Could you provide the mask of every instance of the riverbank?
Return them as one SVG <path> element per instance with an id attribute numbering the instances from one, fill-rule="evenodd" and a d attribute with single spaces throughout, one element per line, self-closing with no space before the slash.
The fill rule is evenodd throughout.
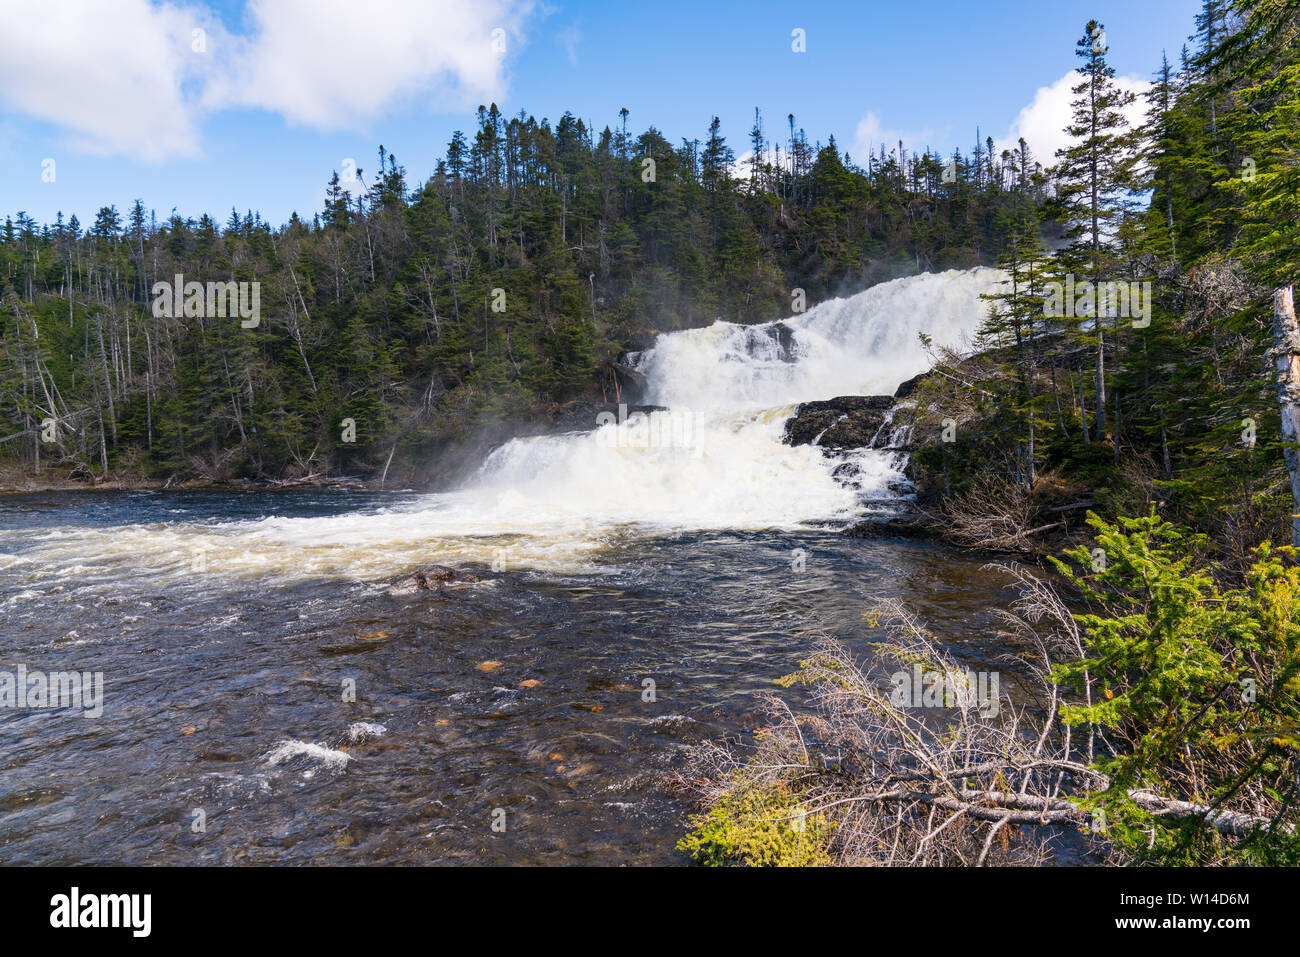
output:
<path id="1" fill-rule="evenodd" d="M 109 469 L 106 475 L 82 463 L 43 465 L 38 473 L 16 465 L 0 465 L 0 494 L 49 491 L 106 490 L 201 490 L 214 491 L 269 490 L 296 488 L 348 488 L 369 490 L 444 491 L 468 479 L 491 451 L 514 438 L 591 431 L 607 421 L 622 422 L 629 416 L 663 410 L 661 406 L 637 404 L 637 393 L 630 391 L 624 403 L 612 403 L 588 397 L 559 405 L 537 419 L 500 421 L 454 441 L 446 441 L 430 453 L 396 454 L 385 462 L 338 473 L 325 469 L 302 474 L 215 477 L 196 468 L 157 476 L 123 463 Z"/>
<path id="2" fill-rule="evenodd" d="M 929 538 L 962 549 L 994 555 L 1053 555 L 1089 539 L 1086 521 L 1090 509 L 1099 508 L 1108 491 L 1058 470 L 1015 484 L 961 455 L 963 445 L 978 445 L 990 424 L 970 417 L 959 431 L 947 411 L 952 406 L 951 379 L 929 371 L 903 382 L 893 395 L 849 395 L 799 404 L 784 425 L 783 441 L 790 446 L 812 446 L 835 465 L 836 474 L 849 481 L 860 470 L 861 455 L 868 450 L 894 457 L 902 466 L 886 497 L 864 502 L 864 517 L 842 532 L 853 538 Z"/>
<path id="3" fill-rule="evenodd" d="M 52 467 L 35 474 L 16 469 L 0 469 L 0 495 L 9 495 L 45 492 L 108 491 L 156 491 L 185 490 L 217 492 L 247 490 L 270 491 L 281 489 L 312 487 L 333 488 L 381 489 L 378 482 L 343 476 L 313 476 L 302 479 L 213 481 L 197 478 L 180 478 L 173 476 L 164 479 L 132 472 L 111 472 L 108 477 L 90 475 L 81 469 Z"/>

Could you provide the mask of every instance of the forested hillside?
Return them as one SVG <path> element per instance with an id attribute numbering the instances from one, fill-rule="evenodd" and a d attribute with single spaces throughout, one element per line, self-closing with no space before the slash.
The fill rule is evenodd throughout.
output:
<path id="1" fill-rule="evenodd" d="M 954 158 L 883 145 L 877 155 L 855 158 L 810 142 L 793 117 L 775 134 L 757 116 L 743 167 L 714 119 L 705 139 L 671 144 L 654 128 L 633 136 L 625 113 L 599 132 L 567 113 L 554 123 L 526 115 L 506 118 L 493 106 L 481 109 L 472 135 L 456 134 L 426 180 L 411 182 L 405 167 L 380 146 L 375 170 L 335 171 L 322 210 L 275 227 L 256 212 L 160 220 L 144 200 L 104 206 L 89 227 L 72 217 L 40 226 L 20 211 L 6 219 L 0 239 L 0 455 L 14 473 L 69 466 L 81 477 L 221 480 L 391 474 L 404 483 L 443 478 L 460 444 L 547 417 L 576 396 L 616 398 L 615 359 L 654 332 L 725 320 L 762 321 L 901 273 L 989 263 L 1004 255 L 1018 209 L 1046 198 L 1046 178 L 1026 146 L 994 156 L 991 138 Z M 234 313 L 155 316 L 154 284 L 182 282 L 260 282 L 260 316 L 254 325 Z"/>

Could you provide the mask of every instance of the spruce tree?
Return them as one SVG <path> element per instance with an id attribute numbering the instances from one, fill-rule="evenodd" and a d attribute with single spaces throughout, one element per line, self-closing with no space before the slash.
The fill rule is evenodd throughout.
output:
<path id="1" fill-rule="evenodd" d="M 1113 239 L 1120 220 L 1129 207 L 1129 196 L 1136 159 L 1136 139 L 1122 111 L 1134 101 L 1134 95 L 1117 86 L 1114 69 L 1107 63 L 1104 25 L 1091 19 L 1076 45 L 1076 55 L 1083 61 L 1081 81 L 1073 87 L 1072 120 L 1066 128 L 1074 142 L 1056 153 L 1057 211 L 1072 242 L 1061 262 L 1090 281 L 1096 291 L 1114 270 Z M 1095 349 L 1095 440 L 1104 440 L 1107 412 L 1105 327 L 1095 297 L 1091 317 L 1077 317 L 1085 341 Z"/>

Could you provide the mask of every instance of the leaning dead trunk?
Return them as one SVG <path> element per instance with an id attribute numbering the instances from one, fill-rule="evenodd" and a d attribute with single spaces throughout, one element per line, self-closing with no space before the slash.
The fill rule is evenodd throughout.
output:
<path id="1" fill-rule="evenodd" d="M 1273 323 L 1274 353 L 1276 364 L 1276 382 L 1281 414 L 1281 433 L 1284 451 L 1284 459 L 1290 479 L 1294 508 L 1292 518 L 1293 544 L 1300 548 L 1300 450 L 1297 445 L 1300 440 L 1300 327 L 1297 323 L 1292 286 L 1275 289 Z"/>

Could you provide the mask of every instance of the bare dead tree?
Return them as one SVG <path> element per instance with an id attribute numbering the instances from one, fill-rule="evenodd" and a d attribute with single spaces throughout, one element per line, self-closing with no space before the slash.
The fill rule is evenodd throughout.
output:
<path id="1" fill-rule="evenodd" d="M 1288 286 L 1275 290 L 1273 319 L 1274 357 L 1276 372 L 1276 386 L 1281 416 L 1281 435 L 1284 445 L 1284 458 L 1289 476 L 1295 510 L 1292 516 L 1292 544 L 1300 548 L 1300 457 L 1296 443 L 1300 441 L 1300 326 L 1297 322 L 1293 296 L 1293 287 Z"/>
<path id="2" fill-rule="evenodd" d="M 1037 509 L 1028 491 L 991 474 L 984 473 L 975 477 L 969 489 L 947 496 L 935 507 L 921 510 L 923 519 L 954 543 L 971 548 L 996 551 L 1032 551 L 1034 535 L 1060 527 L 1062 522 L 1055 522 L 1035 527 L 1034 520 Z"/>

